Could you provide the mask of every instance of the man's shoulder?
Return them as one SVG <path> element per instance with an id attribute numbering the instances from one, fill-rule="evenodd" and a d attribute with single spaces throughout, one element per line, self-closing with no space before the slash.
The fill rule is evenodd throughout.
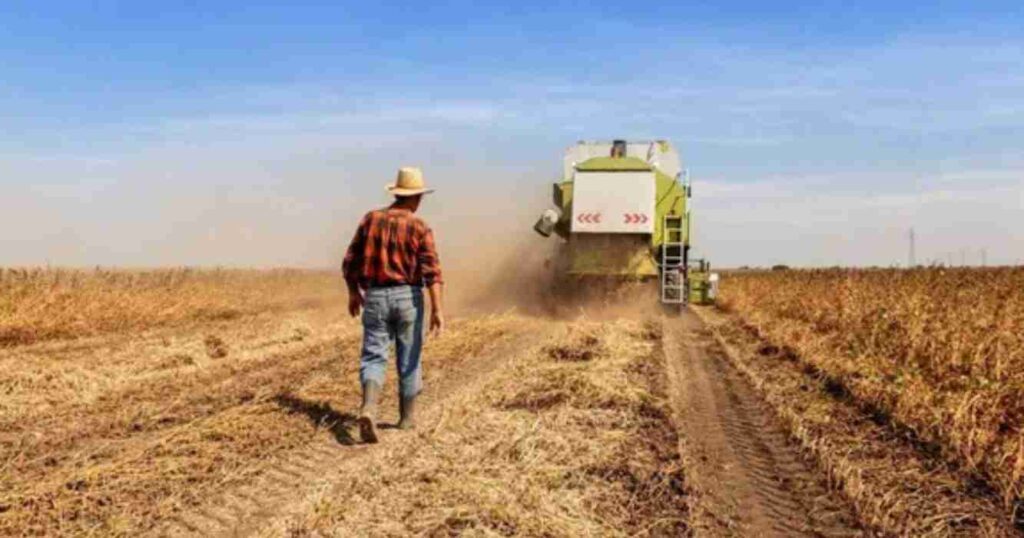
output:
<path id="1" fill-rule="evenodd" d="M 364 216 L 362 222 L 367 223 L 389 219 L 398 219 L 412 223 L 416 227 L 423 230 L 430 230 L 429 226 L 423 218 L 408 210 L 396 210 L 390 207 L 383 207 L 370 210 Z"/>
<path id="2" fill-rule="evenodd" d="M 386 217 L 388 212 L 388 208 L 375 208 L 370 210 L 365 213 L 361 219 L 361 223 L 368 223 L 381 218 Z"/>

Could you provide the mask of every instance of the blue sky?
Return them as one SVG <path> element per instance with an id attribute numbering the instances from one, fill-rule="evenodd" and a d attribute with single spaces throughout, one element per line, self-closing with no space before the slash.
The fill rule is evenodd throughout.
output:
<path id="1" fill-rule="evenodd" d="M 1024 256 L 1024 12 L 1021 2 L 954 2 L 659 3 L 518 2 L 499 7 L 467 2 L 389 4 L 217 2 L 190 3 L 28 2 L 0 6 L 0 264 L 118 264 L 333 265 L 359 211 L 385 201 L 381 189 L 400 164 L 420 164 L 441 191 L 424 210 L 457 255 L 480 239 L 462 232 L 477 225 L 527 230 L 558 173 L 562 149 L 578 139 L 669 138 L 681 150 L 696 184 L 699 250 L 722 264 L 891 264 L 905 261 L 907 228 L 917 230 L 919 259 L 976 261 L 984 248 L 991 263 L 1014 263 Z"/>

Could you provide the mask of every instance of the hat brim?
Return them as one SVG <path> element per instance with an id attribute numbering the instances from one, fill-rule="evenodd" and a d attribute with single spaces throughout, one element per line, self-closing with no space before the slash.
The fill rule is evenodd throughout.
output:
<path id="1" fill-rule="evenodd" d="M 386 189 L 391 194 L 397 196 L 413 196 L 423 194 L 428 194 L 434 192 L 434 189 L 423 188 L 417 189 L 410 189 L 400 188 L 394 185 L 388 185 Z"/>

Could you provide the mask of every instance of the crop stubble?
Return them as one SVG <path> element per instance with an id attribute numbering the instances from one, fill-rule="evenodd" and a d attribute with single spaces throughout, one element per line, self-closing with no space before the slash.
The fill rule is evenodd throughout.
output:
<path id="1" fill-rule="evenodd" d="M 689 534 L 685 482 L 665 394 L 665 376 L 659 356 L 660 334 L 658 327 L 633 320 L 554 322 L 563 327 L 551 338 L 512 354 L 507 364 L 427 413 L 424 431 L 385 443 L 370 456 L 348 470 L 347 479 L 318 495 L 307 511 L 264 530 L 264 535 L 391 536 L 421 535 L 426 536 L 677 536 Z"/>
<path id="2" fill-rule="evenodd" d="M 296 407 L 350 409 L 358 401 L 358 325 L 335 303 L 288 303 L 290 307 L 209 322 L 167 324 L 160 320 L 139 320 L 138 327 L 156 327 L 142 332 L 84 331 L 84 337 L 65 339 L 46 332 L 31 345 L 10 343 L 0 356 L 0 388 L 5 396 L 0 411 L 0 535 L 134 535 L 165 518 L 200 503 L 224 485 L 250 480 L 268 468 L 280 455 L 308 444 L 324 424 L 312 423 L 309 414 L 296 413 Z M 427 372 L 429 381 L 505 335 L 516 322 L 499 316 L 453 321 L 451 339 L 428 343 L 426 357 L 435 367 Z M 269 285 L 281 276 L 270 272 Z"/>

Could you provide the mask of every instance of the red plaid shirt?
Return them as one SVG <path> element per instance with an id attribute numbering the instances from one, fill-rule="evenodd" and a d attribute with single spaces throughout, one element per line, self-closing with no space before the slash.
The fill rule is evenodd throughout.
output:
<path id="1" fill-rule="evenodd" d="M 348 283 L 364 288 L 402 284 L 418 286 L 442 282 L 440 264 L 432 231 L 423 220 L 417 217 L 410 210 L 389 208 L 370 211 L 363 217 L 348 249 L 342 267 L 344 277 Z"/>

